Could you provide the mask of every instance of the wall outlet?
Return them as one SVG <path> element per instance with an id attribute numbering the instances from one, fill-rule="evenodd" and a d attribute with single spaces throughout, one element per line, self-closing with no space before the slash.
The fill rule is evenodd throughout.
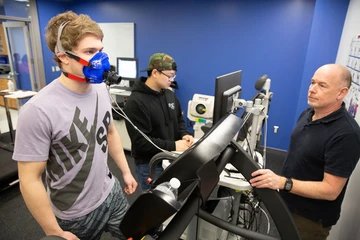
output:
<path id="1" fill-rule="evenodd" d="M 277 133 L 279 128 L 279 126 L 274 126 L 274 133 Z"/>

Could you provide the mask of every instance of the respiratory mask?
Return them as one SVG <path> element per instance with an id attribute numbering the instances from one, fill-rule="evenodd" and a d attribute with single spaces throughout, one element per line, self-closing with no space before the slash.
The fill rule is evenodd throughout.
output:
<path id="1" fill-rule="evenodd" d="M 64 50 L 61 44 L 60 37 L 63 29 L 68 22 L 64 22 L 59 26 L 57 39 L 57 43 L 54 50 L 55 54 L 59 53 L 63 53 L 77 61 L 83 65 L 84 65 L 83 70 L 84 77 L 77 76 L 63 71 L 64 75 L 69 78 L 73 80 L 94 84 L 97 84 L 105 82 L 108 85 L 117 84 L 121 81 L 121 77 L 116 74 L 116 72 L 110 71 L 110 65 L 109 58 L 107 54 L 103 52 L 98 52 L 88 61 L 81 58 L 74 53 L 69 51 Z"/>

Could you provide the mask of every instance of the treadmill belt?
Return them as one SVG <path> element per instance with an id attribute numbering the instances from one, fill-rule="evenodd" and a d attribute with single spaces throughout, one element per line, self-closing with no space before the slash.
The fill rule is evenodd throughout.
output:
<path id="1" fill-rule="evenodd" d="M 13 160 L 12 159 L 12 152 L 0 148 L 0 183 L 1 189 L 3 185 L 8 185 L 8 183 L 13 181 L 18 178 L 17 177 L 18 171 L 17 166 L 17 162 Z"/>

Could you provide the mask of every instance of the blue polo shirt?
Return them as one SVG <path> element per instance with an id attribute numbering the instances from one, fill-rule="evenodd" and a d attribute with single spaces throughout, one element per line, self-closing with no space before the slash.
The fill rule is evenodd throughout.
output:
<path id="1" fill-rule="evenodd" d="M 322 181 L 324 172 L 337 176 L 345 178 L 349 178 L 357 163 L 360 157 L 360 129 L 358 123 L 350 115 L 345 108 L 344 102 L 340 109 L 323 118 L 311 121 L 315 111 L 311 108 L 306 109 L 300 116 L 296 126 L 292 133 L 291 138 L 290 145 L 283 169 L 283 176 L 300 180 L 309 181 Z M 324 227 L 332 226 L 336 223 L 340 215 L 340 211 L 347 184 L 346 185 L 336 200 L 332 201 L 312 199 L 281 191 L 283 197 L 291 211 L 313 221 L 321 221 Z"/>

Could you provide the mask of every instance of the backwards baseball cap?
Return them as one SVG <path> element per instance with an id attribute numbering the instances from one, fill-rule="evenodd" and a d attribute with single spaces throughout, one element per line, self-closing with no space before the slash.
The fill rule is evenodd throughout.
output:
<path id="1" fill-rule="evenodd" d="M 155 69 L 159 71 L 168 70 L 173 70 L 177 71 L 177 67 L 176 63 L 172 57 L 167 54 L 163 53 L 154 53 L 150 58 L 148 68 L 145 69 L 140 71 L 141 72 L 146 72 Z"/>

